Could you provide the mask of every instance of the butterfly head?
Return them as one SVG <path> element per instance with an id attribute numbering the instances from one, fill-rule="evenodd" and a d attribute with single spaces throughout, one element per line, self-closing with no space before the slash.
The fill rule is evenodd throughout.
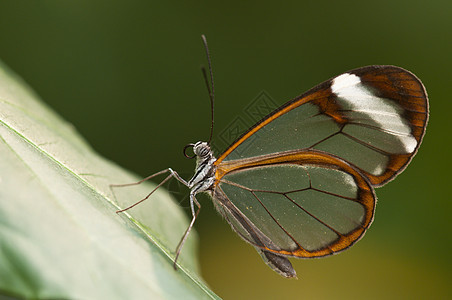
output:
<path id="1" fill-rule="evenodd" d="M 208 143 L 199 141 L 199 142 L 193 144 L 189 144 L 184 147 L 184 156 L 191 159 L 197 157 L 200 161 L 208 160 L 213 157 L 213 154 L 211 149 Z M 192 147 L 194 155 L 190 156 L 188 155 L 186 151 L 188 147 Z"/>
<path id="2" fill-rule="evenodd" d="M 193 149 L 195 155 L 202 160 L 209 159 L 213 156 L 211 149 L 207 142 L 198 142 L 194 144 Z"/>

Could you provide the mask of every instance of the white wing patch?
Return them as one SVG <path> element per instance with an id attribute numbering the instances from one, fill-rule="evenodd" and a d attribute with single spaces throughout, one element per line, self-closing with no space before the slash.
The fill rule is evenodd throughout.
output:
<path id="1" fill-rule="evenodd" d="M 373 94 L 371 90 L 367 89 L 361 82 L 360 78 L 355 74 L 345 73 L 333 79 L 331 87 L 333 93 L 337 95 L 346 107 L 352 111 L 345 115 L 352 116 L 357 113 L 364 114 L 370 119 L 376 123 L 389 134 L 396 136 L 403 146 L 407 153 L 412 153 L 415 149 L 417 145 L 417 141 L 411 133 L 410 127 L 402 117 L 401 113 L 401 109 L 395 102 L 388 99 L 378 97 Z"/>

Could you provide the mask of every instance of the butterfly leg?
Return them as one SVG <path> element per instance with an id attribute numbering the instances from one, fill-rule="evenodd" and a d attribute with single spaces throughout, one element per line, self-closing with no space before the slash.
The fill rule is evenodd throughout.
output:
<path id="1" fill-rule="evenodd" d="M 200 203 L 197 200 L 194 193 L 190 193 L 190 203 L 192 214 L 192 219 L 189 225 L 181 239 L 176 249 L 176 255 L 174 261 L 174 269 L 177 269 L 177 261 L 180 254 L 182 248 L 191 230 L 198 215 L 200 211 L 201 207 Z M 194 208 L 195 203 L 197 207 L 197 209 L 195 212 L 195 206 Z"/>
<path id="2" fill-rule="evenodd" d="M 155 191 L 172 178 L 175 178 L 180 182 L 186 186 L 188 186 L 188 185 L 187 181 L 182 178 L 179 174 L 170 168 L 161 171 L 153 174 L 137 182 L 125 184 L 113 184 L 109 186 L 113 193 L 112 187 L 123 187 L 141 184 L 142 183 L 155 177 L 159 175 L 164 174 L 169 172 L 170 174 L 161 182 L 145 197 L 144 198 L 128 207 L 121 210 L 116 211 L 116 213 L 120 213 L 125 211 L 135 206 L 148 199 Z"/>

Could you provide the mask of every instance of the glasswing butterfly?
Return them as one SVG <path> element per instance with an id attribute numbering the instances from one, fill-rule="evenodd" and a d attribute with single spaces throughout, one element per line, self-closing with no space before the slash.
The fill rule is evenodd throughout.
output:
<path id="1" fill-rule="evenodd" d="M 170 168 L 163 170 L 135 183 L 112 186 L 125 186 L 138 184 L 159 175 L 167 173 L 167 177 L 146 197 L 133 205 L 117 212 L 126 210 L 149 198 L 154 191 L 170 179 L 175 178 L 190 189 L 190 203 L 192 219 L 176 250 L 174 268 L 182 247 L 199 213 L 201 206 L 195 196 L 204 191 L 211 196 L 215 207 L 238 235 L 255 248 L 269 267 L 284 277 L 296 277 L 296 273 L 287 257 L 308 258 L 323 257 L 343 251 L 361 239 L 373 220 L 376 201 L 374 188 L 382 186 L 393 179 L 405 169 L 417 151 L 424 135 L 428 117 L 428 100 L 426 91 L 420 80 L 413 74 L 399 67 L 380 65 L 367 66 L 352 70 L 324 82 L 281 106 L 258 122 L 227 148 L 219 157 L 215 158 L 210 146 L 213 130 L 214 83 L 210 57 L 205 36 L 202 37 L 209 65 L 210 79 L 203 68 L 203 73 L 211 100 L 212 124 L 209 142 L 199 142 L 185 146 L 184 156 L 197 159 L 195 174 L 188 182 Z M 195 155 L 189 156 L 186 151 L 191 147 Z"/>

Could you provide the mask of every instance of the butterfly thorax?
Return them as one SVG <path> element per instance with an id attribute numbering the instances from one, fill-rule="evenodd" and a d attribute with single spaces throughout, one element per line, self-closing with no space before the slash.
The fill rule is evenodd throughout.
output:
<path id="1" fill-rule="evenodd" d="M 191 194 L 196 194 L 210 189 L 214 183 L 215 171 L 216 168 L 214 164 L 216 160 L 210 147 L 207 142 L 198 142 L 193 145 L 193 149 L 195 156 L 196 154 L 197 162 L 195 172 L 192 178 L 188 181 L 188 185 L 191 190 Z"/>

